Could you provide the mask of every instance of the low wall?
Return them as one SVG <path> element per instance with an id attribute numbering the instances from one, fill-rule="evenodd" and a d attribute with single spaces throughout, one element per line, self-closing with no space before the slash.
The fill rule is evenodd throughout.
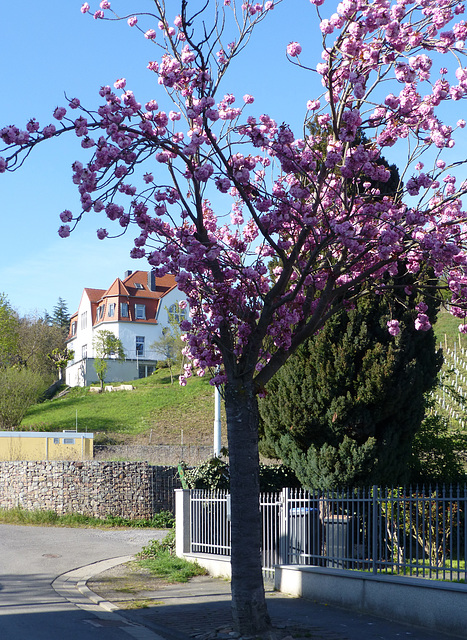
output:
<path id="1" fill-rule="evenodd" d="M 20 507 L 26 510 L 51 510 L 61 515 L 68 513 L 76 513 L 101 518 L 111 515 L 134 519 L 141 518 L 150 518 L 156 513 L 162 510 L 174 510 L 174 488 L 179 487 L 180 483 L 175 469 L 171 467 L 154 467 L 145 462 L 125 462 L 69 461 L 37 462 L 17 461 L 19 462 L 0 462 L 0 508 L 8 508 Z"/>
<path id="2" fill-rule="evenodd" d="M 331 604 L 422 627 L 435 631 L 466 637 L 467 621 L 467 609 L 465 605 L 467 594 L 467 586 L 464 584 L 441 582 L 419 578 L 384 575 L 374 575 L 362 572 L 316 567 L 290 566 L 275 567 L 275 589 L 291 595 L 302 597 L 326 604 Z"/>

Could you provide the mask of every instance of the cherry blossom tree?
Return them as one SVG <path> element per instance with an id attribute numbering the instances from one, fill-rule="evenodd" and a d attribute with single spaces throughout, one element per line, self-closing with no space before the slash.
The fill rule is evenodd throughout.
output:
<path id="1" fill-rule="evenodd" d="M 151 0 L 152 12 L 118 15 L 115 2 L 104 0 L 93 10 L 85 2 L 80 11 L 99 20 L 124 20 L 148 42 L 155 54 L 147 66 L 158 86 L 153 99 L 141 105 L 124 78 L 100 89 L 100 107 L 88 108 L 72 97 L 53 111 L 54 123 L 43 125 L 32 118 L 23 129 L 9 125 L 1 129 L 0 172 L 17 170 L 37 144 L 69 133 L 80 138 L 84 158 L 73 163 L 73 179 L 81 196 L 81 211 L 62 211 L 59 234 L 66 238 L 85 215 L 102 211 L 110 225 L 97 231 L 99 239 L 136 230 L 132 257 L 146 257 L 157 277 L 173 273 L 190 309 L 189 318 L 182 323 L 186 354 L 189 358 L 181 384 L 194 373 L 212 372 L 212 384 L 223 385 L 230 455 L 232 525 L 232 611 L 239 632 L 258 633 L 269 625 L 261 572 L 261 527 L 258 502 L 258 396 L 265 384 L 305 339 L 319 331 L 333 314 L 362 296 L 377 295 L 387 300 L 389 310 L 397 303 L 398 290 L 389 284 L 401 264 L 413 277 L 413 294 L 427 282 L 426 273 L 434 273 L 438 285 L 426 294 L 443 295 L 452 313 L 463 318 L 467 292 L 465 215 L 461 199 L 467 187 L 458 177 L 462 165 L 449 154 L 465 121 L 443 121 L 444 106 L 463 99 L 467 91 L 467 70 L 463 65 L 467 25 L 459 17 L 465 8 L 456 0 L 342 0 L 330 17 L 321 19 L 322 1 L 303 2 L 302 12 L 316 10 L 323 47 L 321 62 L 305 63 L 307 43 L 290 42 L 285 55 L 303 69 L 305 83 L 320 79 L 321 87 L 304 108 L 305 119 L 319 124 L 296 135 L 288 124 L 277 124 L 272 115 L 254 113 L 253 96 L 236 97 L 228 91 L 228 72 L 259 26 L 282 0 L 258 2 L 181 0 L 178 16 L 169 15 L 163 0 Z M 389 180 L 389 172 L 379 158 L 396 148 L 401 180 L 393 193 L 383 193 L 374 185 Z M 431 327 L 421 305 L 412 321 L 420 331 Z M 387 323 L 391 336 L 400 331 L 396 318 Z M 171 101 L 170 108 L 158 107 L 160 101 Z"/>

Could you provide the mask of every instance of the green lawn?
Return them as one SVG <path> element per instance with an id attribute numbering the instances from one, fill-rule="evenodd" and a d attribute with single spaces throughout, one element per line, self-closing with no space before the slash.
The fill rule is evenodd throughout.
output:
<path id="1" fill-rule="evenodd" d="M 90 393 L 89 388 L 76 387 L 63 397 L 50 400 L 34 406 L 29 411 L 20 426 L 23 430 L 60 431 L 75 428 L 77 421 L 78 431 L 100 433 L 109 436 L 136 436 L 154 430 L 153 444 L 181 443 L 181 429 L 191 444 L 201 444 L 205 433 L 210 443 L 212 430 L 214 407 L 214 391 L 207 378 L 192 377 L 185 387 L 181 387 L 176 380 L 171 386 L 167 369 L 161 369 L 150 377 L 131 382 L 136 388 L 132 391 L 106 392 L 99 394 Z"/>

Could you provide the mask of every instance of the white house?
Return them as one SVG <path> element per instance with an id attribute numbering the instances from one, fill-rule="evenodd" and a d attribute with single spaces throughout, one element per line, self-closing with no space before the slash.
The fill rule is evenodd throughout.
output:
<path id="1" fill-rule="evenodd" d="M 78 311 L 71 317 L 69 334 L 67 340 L 68 349 L 74 351 L 74 359 L 66 367 L 66 383 L 70 386 L 86 386 L 98 380 L 94 365 L 93 338 L 97 332 L 104 329 L 113 332 L 121 341 L 126 354 L 124 362 L 109 358 L 106 382 L 126 381 L 146 377 L 154 371 L 158 357 L 151 349 L 151 345 L 161 336 L 163 328 L 169 326 L 169 316 L 173 317 L 180 323 L 186 313 L 180 310 L 177 303 L 184 296 L 177 290 L 175 278 L 171 274 L 157 279 L 152 271 L 127 271 L 123 280 L 118 277 L 107 290 L 84 288 Z"/>

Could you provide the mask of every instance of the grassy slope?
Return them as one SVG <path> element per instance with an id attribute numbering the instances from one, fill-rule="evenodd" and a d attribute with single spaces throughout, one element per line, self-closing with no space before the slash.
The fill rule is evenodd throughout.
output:
<path id="1" fill-rule="evenodd" d="M 177 380 L 171 386 L 168 371 L 162 368 L 154 376 L 131 383 L 137 388 L 130 392 L 105 393 L 101 395 L 91 394 L 87 388 L 74 388 L 66 396 L 34 406 L 28 412 L 21 425 L 23 429 L 46 431 L 59 431 L 75 428 L 77 414 L 78 430 L 97 433 L 96 444 L 106 440 L 130 443 L 147 442 L 152 429 L 151 440 L 152 444 L 178 444 L 182 441 L 192 444 L 211 444 L 214 406 L 213 391 L 207 378 L 191 378 L 186 387 L 180 387 Z M 434 330 L 439 344 L 451 346 L 456 342 L 467 348 L 467 335 L 460 335 L 458 330 L 459 320 L 442 311 Z M 225 430 L 225 416 L 221 422 Z"/>
<path id="2" fill-rule="evenodd" d="M 118 442 L 148 442 L 148 435 L 153 429 L 152 444 L 179 444 L 183 433 L 183 441 L 192 444 L 211 444 L 214 412 L 214 391 L 207 378 L 192 377 L 185 387 L 180 387 L 177 379 L 172 386 L 167 370 L 161 370 L 148 378 L 131 382 L 136 388 L 132 391 L 126 391 L 98 394 L 91 394 L 88 388 L 74 388 L 65 396 L 33 406 L 28 412 L 21 425 L 22 429 L 46 431 L 59 431 L 75 428 L 77 416 L 78 430 L 102 434 L 96 440 L 96 444 L 107 437 Z"/>
<path id="3" fill-rule="evenodd" d="M 467 334 L 460 334 L 458 327 L 462 324 L 462 320 L 451 315 L 447 311 L 443 310 L 439 314 L 434 329 L 437 340 L 444 347 L 446 342 L 448 346 L 452 347 L 455 342 L 465 348 L 467 347 Z"/>

